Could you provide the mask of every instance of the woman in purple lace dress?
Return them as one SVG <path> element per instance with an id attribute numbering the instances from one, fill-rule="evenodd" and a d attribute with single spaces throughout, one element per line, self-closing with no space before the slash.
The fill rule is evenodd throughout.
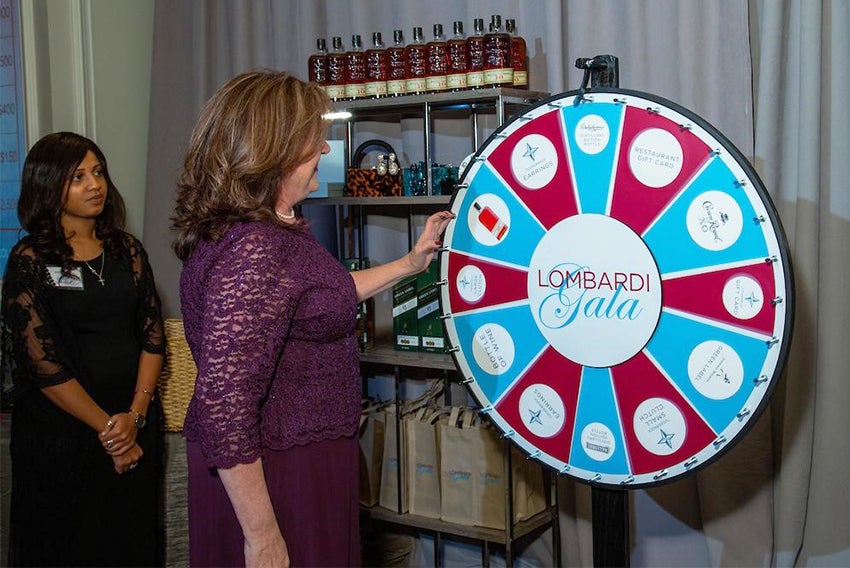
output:
<path id="1" fill-rule="evenodd" d="M 412 251 L 399 260 L 351 274 L 316 241 L 294 207 L 318 187 L 317 166 L 321 155 L 330 151 L 325 139 L 330 102 L 320 88 L 282 72 L 261 71 L 242 74 L 229 81 L 206 104 L 195 127 L 181 177 L 174 221 L 176 254 L 184 263 L 180 285 L 182 309 L 187 339 L 198 366 L 198 376 L 184 425 L 188 453 L 190 563 L 194 566 L 350 566 L 359 564 L 358 445 L 356 434 L 360 411 L 360 379 L 355 329 L 356 303 L 427 267 L 440 244 L 439 237 L 453 216 L 449 211 L 432 214 Z"/>

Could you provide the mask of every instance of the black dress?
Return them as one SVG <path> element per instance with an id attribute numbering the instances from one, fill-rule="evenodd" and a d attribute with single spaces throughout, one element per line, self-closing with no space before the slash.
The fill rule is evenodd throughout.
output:
<path id="1" fill-rule="evenodd" d="M 74 263 L 73 279 L 35 257 L 26 236 L 11 252 L 4 283 L 3 308 L 5 358 L 11 365 L 15 393 L 11 433 L 12 480 L 9 559 L 11 565 L 145 566 L 162 565 L 163 542 L 160 517 L 162 456 L 161 411 L 157 400 L 150 405 L 146 425 L 136 436 L 144 454 L 135 469 L 118 476 L 95 431 L 51 403 L 39 389 L 74 378 L 109 415 L 127 411 L 133 399 L 141 350 L 164 355 L 164 336 L 159 302 L 149 264 L 139 241 L 125 234 L 123 250 L 107 253 L 87 263 Z M 103 285 L 96 274 L 102 268 Z"/>

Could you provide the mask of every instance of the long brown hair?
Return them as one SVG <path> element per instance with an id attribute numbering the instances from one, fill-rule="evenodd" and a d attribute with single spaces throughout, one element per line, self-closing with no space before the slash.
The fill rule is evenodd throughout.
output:
<path id="1" fill-rule="evenodd" d="M 172 248 L 181 260 L 187 260 L 200 239 L 218 240 L 235 222 L 262 219 L 278 222 L 274 211 L 280 182 L 309 157 L 319 151 L 326 135 L 327 123 L 324 116 L 331 108 L 329 99 L 316 84 L 305 82 L 285 72 L 263 70 L 239 74 L 221 87 L 205 105 L 194 128 L 178 186 L 177 203 L 172 227 L 177 232 Z"/>

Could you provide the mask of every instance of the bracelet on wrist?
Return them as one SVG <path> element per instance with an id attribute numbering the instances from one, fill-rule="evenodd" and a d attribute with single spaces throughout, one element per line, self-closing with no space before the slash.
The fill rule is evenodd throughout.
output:
<path id="1" fill-rule="evenodd" d="M 155 398 L 155 394 L 150 391 L 146 389 L 140 389 L 142 390 L 137 390 L 133 393 L 135 394 L 139 394 L 137 393 L 141 392 L 148 395 L 152 402 Z"/>

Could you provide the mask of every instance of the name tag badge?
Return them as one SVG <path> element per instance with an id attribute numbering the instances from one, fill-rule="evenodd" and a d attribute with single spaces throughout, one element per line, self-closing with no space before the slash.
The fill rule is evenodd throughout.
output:
<path id="1" fill-rule="evenodd" d="M 84 290 L 84 285 L 82 277 L 82 269 L 78 267 L 73 268 L 69 274 L 62 274 L 62 266 L 57 266 L 47 265 L 47 269 L 50 279 L 50 284 L 59 289 L 68 290 Z"/>

